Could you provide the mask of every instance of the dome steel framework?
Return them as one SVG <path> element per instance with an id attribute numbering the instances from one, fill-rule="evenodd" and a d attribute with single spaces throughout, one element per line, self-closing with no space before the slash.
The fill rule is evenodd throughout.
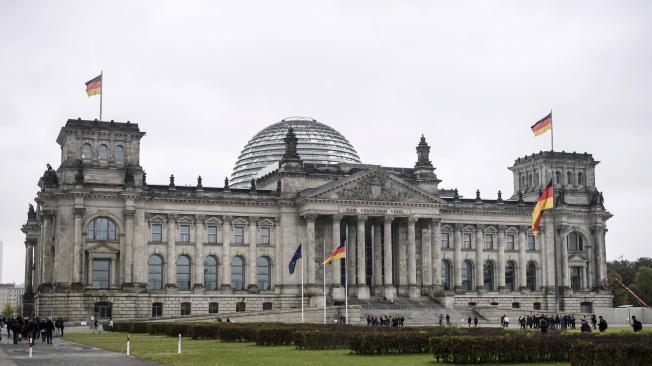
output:
<path id="1" fill-rule="evenodd" d="M 348 163 L 360 163 L 359 157 L 354 148 L 344 136 L 334 129 L 313 119 L 304 117 L 293 117 L 284 119 L 263 129 L 250 139 L 240 154 L 233 170 L 230 183 L 233 188 L 245 188 L 250 186 L 250 180 L 272 171 L 277 168 L 285 150 L 284 139 L 289 127 L 293 128 L 298 140 L 297 150 L 303 162 L 323 164 Z"/>

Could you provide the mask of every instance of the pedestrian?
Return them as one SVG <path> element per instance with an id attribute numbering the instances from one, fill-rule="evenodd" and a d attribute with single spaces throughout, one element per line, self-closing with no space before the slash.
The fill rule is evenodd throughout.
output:
<path id="1" fill-rule="evenodd" d="M 450 326 L 450 318 L 449 314 L 446 314 L 446 318 L 445 316 L 446 321 L 446 325 L 449 326 Z"/>
<path id="2" fill-rule="evenodd" d="M 438 320 L 439 322 L 439 326 L 442 326 L 443 324 L 443 316 L 440 312 Z"/>
<path id="3" fill-rule="evenodd" d="M 468 322 L 468 326 L 470 329 L 471 325 L 472 319 L 469 315 L 467 322 Z"/>
<path id="4" fill-rule="evenodd" d="M 54 324 L 51 319 L 49 317 L 45 325 L 45 332 L 46 336 L 47 344 L 52 344 L 52 340 L 54 329 Z"/>
<path id="5" fill-rule="evenodd" d="M 60 318 L 60 334 L 63 338 L 64 334 L 64 329 L 65 325 L 63 319 Z"/>
<path id="6" fill-rule="evenodd" d="M 509 321 L 510 321 L 508 316 L 505 316 L 503 321 L 505 329 L 506 328 L 509 326 Z"/>
<path id="7" fill-rule="evenodd" d="M 478 320 L 477 315 L 474 315 L 473 321 L 474 323 L 474 327 L 476 327 L 477 329 L 478 324 Z"/>
<path id="8" fill-rule="evenodd" d="M 581 333 L 591 333 L 591 328 L 587 321 L 586 320 L 582 320 L 581 329 L 580 327 Z"/>
<path id="9" fill-rule="evenodd" d="M 595 314 L 592 314 L 591 319 L 592 328 L 595 329 L 597 328 L 597 322 L 598 322 L 597 318 Z"/>
<path id="10" fill-rule="evenodd" d="M 100 331 L 98 327 L 98 320 L 96 317 L 93 321 L 93 333 L 97 332 L 99 333 Z"/>
<path id="11" fill-rule="evenodd" d="M 642 323 L 638 320 L 637 320 L 635 316 L 632 316 L 632 327 L 634 332 L 637 332 L 642 330 Z"/>
<path id="12" fill-rule="evenodd" d="M 608 326 L 606 320 L 601 316 L 599 316 L 598 327 L 600 332 L 605 332 Z"/>
<path id="13" fill-rule="evenodd" d="M 112 318 L 110 318 L 109 325 L 108 324 L 109 330 L 110 332 L 114 332 L 115 331 L 114 328 L 114 322 Z"/>

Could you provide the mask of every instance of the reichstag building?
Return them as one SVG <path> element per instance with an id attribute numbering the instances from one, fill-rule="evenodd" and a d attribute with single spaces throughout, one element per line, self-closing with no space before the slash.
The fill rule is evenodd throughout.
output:
<path id="1" fill-rule="evenodd" d="M 463 197 L 451 181 L 441 188 L 425 137 L 416 136 L 416 163 L 406 162 L 405 167 L 389 167 L 361 162 L 355 149 L 344 136 L 329 126 L 309 118 L 287 118 L 262 130 L 247 143 L 237 160 L 230 179 L 221 187 L 203 186 L 200 176 L 195 186 L 176 186 L 172 175 L 169 182 L 148 183 L 140 159 L 140 140 L 145 134 L 136 123 L 81 120 L 67 120 L 56 139 L 61 149 L 61 164 L 55 169 L 49 165 L 38 183 L 40 189 L 23 228 L 26 238 L 24 313 L 43 316 L 54 315 L 70 319 L 86 319 L 94 313 L 101 317 L 128 318 L 165 317 L 299 308 L 302 265 L 308 306 L 319 306 L 325 279 L 329 304 L 339 304 L 344 298 L 346 277 L 351 301 L 374 301 L 378 298 L 428 298 L 447 307 L 494 306 L 539 311 L 590 312 L 593 307 L 612 307 L 612 295 L 605 285 L 607 274 L 605 250 L 606 221 L 611 217 L 596 186 L 595 167 L 598 163 L 591 154 L 545 151 L 517 158 L 509 168 L 513 175 L 513 192 L 471 192 Z M 531 213 L 538 195 L 551 178 L 554 183 L 556 209 L 545 211 L 538 237 L 531 235 Z M 348 261 L 338 260 L 323 269 L 322 262 L 340 243 L 346 243 Z M 303 243 L 303 257 L 292 275 L 287 267 L 299 243 Z"/>

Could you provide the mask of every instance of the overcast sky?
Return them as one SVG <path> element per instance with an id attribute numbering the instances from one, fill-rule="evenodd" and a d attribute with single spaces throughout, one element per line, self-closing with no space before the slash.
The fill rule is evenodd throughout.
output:
<path id="1" fill-rule="evenodd" d="M 650 214 L 652 203 L 650 138 L 652 134 L 652 1 L 449 1 L 264 1 L 207 2 L 0 1 L 0 240 L 4 241 L 3 281 L 23 283 L 24 237 L 19 228 L 25 223 L 28 202 L 33 202 L 46 164 L 60 165 L 60 150 L 54 139 L 67 118 L 98 118 L 99 97 L 86 97 L 84 83 L 104 70 L 104 120 L 135 121 L 146 134 L 141 143 L 141 161 L 150 183 L 166 184 L 172 172 L 178 185 L 193 184 L 200 173 L 205 186 L 221 186 L 246 142 L 259 130 L 288 116 L 310 116 L 337 129 L 351 141 L 364 163 L 411 167 L 416 160 L 415 147 L 422 132 L 431 144 L 431 158 L 444 188 L 457 187 L 467 198 L 480 188 L 483 198 L 495 198 L 498 190 L 512 194 L 512 174 L 506 169 L 517 157 L 549 148 L 549 136 L 533 137 L 529 126 L 553 109 L 556 150 L 591 152 L 599 162 L 595 178 L 613 218 L 608 222 L 607 260 L 652 256 Z"/>

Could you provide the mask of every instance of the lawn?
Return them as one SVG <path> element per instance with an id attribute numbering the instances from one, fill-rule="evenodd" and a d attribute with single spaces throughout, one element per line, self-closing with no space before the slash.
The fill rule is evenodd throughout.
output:
<path id="1" fill-rule="evenodd" d="M 213 340 L 182 340 L 182 355 L 177 354 L 177 338 L 162 336 L 153 336 L 145 334 L 132 334 L 131 339 L 131 354 L 140 358 L 155 361 L 165 365 L 183 366 L 216 365 L 224 366 L 239 365 L 291 366 L 295 365 L 380 366 L 388 365 L 392 366 L 437 365 L 432 354 L 368 356 L 351 354 L 349 350 L 328 350 L 324 351 L 310 350 L 297 350 L 292 346 L 284 346 L 272 347 L 256 346 L 252 343 L 225 343 Z M 124 352 L 127 337 L 126 333 L 104 333 L 98 334 L 76 333 L 69 333 L 64 337 L 69 341 L 98 347 L 118 352 Z M 549 363 L 548 365 L 570 365 L 567 363 Z M 534 366 L 539 364 L 520 364 Z"/>

